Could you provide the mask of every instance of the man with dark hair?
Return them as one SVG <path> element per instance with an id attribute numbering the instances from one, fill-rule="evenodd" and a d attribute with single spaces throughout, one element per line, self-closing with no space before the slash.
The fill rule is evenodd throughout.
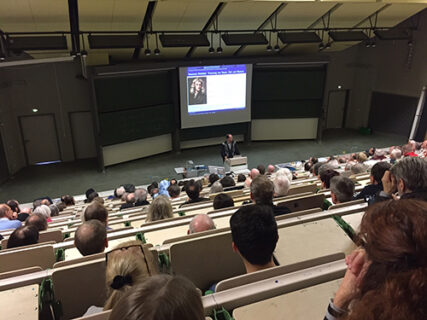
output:
<path id="1" fill-rule="evenodd" d="M 258 271 L 275 266 L 273 259 L 273 255 L 278 239 L 278 235 L 277 224 L 275 220 L 271 206 L 259 205 L 250 205 L 248 206 L 243 206 L 233 214 L 230 220 L 230 224 L 233 242 L 232 245 L 234 251 L 240 254 L 246 269 L 247 273 Z"/>
<path id="2" fill-rule="evenodd" d="M 223 160 L 224 161 L 228 159 L 232 158 L 236 155 L 240 155 L 240 152 L 235 141 L 234 142 L 233 137 L 231 134 L 227 134 L 226 137 L 226 141 L 221 144 L 221 156 Z"/>
<path id="3" fill-rule="evenodd" d="M 67 206 L 71 206 L 75 205 L 75 201 L 73 197 L 69 195 L 65 195 L 61 197 L 61 202 L 62 202 Z"/>
<path id="4" fill-rule="evenodd" d="M 89 195 L 87 199 L 87 203 L 92 203 L 94 199 L 99 197 L 99 194 L 97 192 L 93 192 L 90 194 Z"/>
<path id="5" fill-rule="evenodd" d="M 152 196 L 150 197 L 155 198 L 156 194 L 158 194 L 159 190 L 159 186 L 157 182 L 153 181 L 155 182 L 152 182 L 147 188 L 147 192 Z"/>
<path id="6" fill-rule="evenodd" d="M 352 200 L 353 198 L 355 187 L 354 182 L 350 179 L 346 177 L 339 176 L 335 176 L 330 180 L 330 184 L 332 203 L 337 204 L 347 202 Z"/>
<path id="7" fill-rule="evenodd" d="M 246 180 L 246 176 L 243 174 L 239 174 L 237 178 L 237 182 L 239 183 L 241 182 L 245 182 Z"/>
<path id="8" fill-rule="evenodd" d="M 220 180 L 221 185 L 222 183 L 223 188 L 235 187 L 235 183 L 234 179 L 230 176 L 226 176 L 224 177 Z"/>
<path id="9" fill-rule="evenodd" d="M 264 165 L 260 164 L 256 167 L 260 174 L 260 175 L 264 175 L 266 170 Z"/>
<path id="10" fill-rule="evenodd" d="M 208 188 L 209 187 L 215 182 L 220 179 L 218 175 L 218 174 L 213 173 L 211 174 L 210 174 L 208 178 L 209 182 Z"/>
<path id="11" fill-rule="evenodd" d="M 108 212 L 106 208 L 102 204 L 95 202 L 94 202 L 85 209 L 84 214 L 84 220 L 87 221 L 93 220 L 97 220 L 104 224 L 105 228 L 108 224 Z"/>
<path id="12" fill-rule="evenodd" d="M 90 189 L 87 189 L 85 193 L 86 199 L 84 201 L 85 203 L 89 203 L 90 202 L 89 197 L 92 193 L 96 193 L 96 191 L 92 188 L 88 188 Z M 93 200 L 93 197 L 92 198 Z"/>
<path id="13" fill-rule="evenodd" d="M 38 242 L 39 236 L 39 232 L 36 227 L 32 226 L 24 226 L 17 228 L 10 236 L 7 243 L 7 249 L 25 246 L 35 244 Z"/>
<path id="14" fill-rule="evenodd" d="M 108 247 L 108 243 L 106 230 L 104 224 L 97 220 L 91 220 L 87 221 L 77 228 L 75 235 L 75 245 L 81 254 L 85 256 L 94 254 L 104 252 L 105 248 Z"/>
<path id="15" fill-rule="evenodd" d="M 286 214 L 291 212 L 288 207 L 282 206 L 277 206 L 273 204 L 274 190 L 274 186 L 273 182 L 264 175 L 260 175 L 253 180 L 250 186 L 250 196 L 252 200 L 255 204 L 262 205 L 266 205 L 271 207 L 275 216 Z"/>
<path id="16" fill-rule="evenodd" d="M 368 202 L 374 199 L 377 194 L 383 190 L 382 180 L 383 174 L 391 168 L 391 164 L 387 162 L 378 162 L 372 167 L 370 176 L 370 180 L 371 184 L 364 187 L 361 192 L 354 197 L 355 200 L 359 199 L 363 199 Z"/>
<path id="17" fill-rule="evenodd" d="M 201 197 L 200 198 L 200 193 L 201 189 L 199 183 L 193 179 L 191 179 L 185 186 L 185 190 L 187 195 L 190 199 L 183 204 L 188 204 L 195 203 L 204 201 L 208 201 L 209 199 Z"/>
<path id="18" fill-rule="evenodd" d="M 9 206 L 5 204 L 0 204 L 0 230 L 15 229 L 19 227 L 21 227 L 22 223 L 18 220 L 14 220 L 13 216 L 13 212 Z"/>
<path id="19" fill-rule="evenodd" d="M 43 231 L 47 230 L 48 226 L 47 219 L 40 213 L 34 213 L 30 215 L 26 221 L 25 225 L 28 226 L 32 226 L 36 227 L 38 231 Z"/>
<path id="20" fill-rule="evenodd" d="M 331 169 L 327 169 L 329 170 L 324 171 L 320 174 L 320 178 L 323 190 L 324 189 L 329 189 L 330 187 L 330 181 L 333 177 L 338 176 L 339 176 L 339 173 L 336 171 Z"/>
<path id="21" fill-rule="evenodd" d="M 311 168 L 311 172 L 314 176 L 318 176 L 319 172 L 319 168 L 324 164 L 326 163 L 322 162 L 316 162 Z"/>
<path id="22" fill-rule="evenodd" d="M 174 199 L 179 198 L 180 194 L 180 186 L 179 188 L 178 184 L 171 184 L 168 188 L 168 192 L 171 199 Z"/>
<path id="23" fill-rule="evenodd" d="M 213 201 L 213 207 L 215 210 L 224 208 L 233 207 L 234 207 L 234 202 L 232 198 L 228 195 L 223 193 L 219 193 L 221 194 L 216 195 Z"/>

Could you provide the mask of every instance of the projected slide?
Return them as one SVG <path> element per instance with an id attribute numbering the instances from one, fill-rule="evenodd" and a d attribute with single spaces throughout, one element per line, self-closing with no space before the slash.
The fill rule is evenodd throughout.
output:
<path id="1" fill-rule="evenodd" d="M 195 67 L 188 67 L 186 76 L 187 80 L 187 92 L 188 114 L 193 115 L 211 113 L 225 111 L 246 109 L 246 91 L 247 83 L 246 78 L 247 74 L 246 65 L 240 65 L 207 66 Z"/>

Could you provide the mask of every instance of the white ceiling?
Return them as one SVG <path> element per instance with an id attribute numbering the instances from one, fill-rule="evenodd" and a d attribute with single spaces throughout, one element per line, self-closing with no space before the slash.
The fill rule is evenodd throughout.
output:
<path id="1" fill-rule="evenodd" d="M 313 23 L 338 4 L 330 17 L 330 27 L 349 28 L 359 25 L 364 28 L 370 24 L 364 19 L 378 10 L 384 9 L 378 15 L 377 27 L 392 27 L 427 7 L 427 0 L 348 0 L 334 1 L 328 0 L 298 1 L 283 1 L 265 0 L 263 1 L 227 1 L 218 18 L 219 29 L 237 29 L 256 30 L 283 2 L 285 7 L 277 14 L 277 28 L 295 28 L 322 27 L 321 22 L 313 26 Z M 69 31 L 68 0 L 0 0 L 0 29 L 5 32 L 22 32 Z M 78 0 L 80 31 L 139 31 L 149 2 L 141 0 Z M 211 0 L 184 1 L 178 0 L 163 0 L 156 3 L 152 22 L 153 30 L 201 30 L 220 2 Z M 132 57 L 133 49 L 111 49 L 107 50 L 88 50 L 90 55 L 110 55 L 115 59 L 126 60 Z M 189 48 L 160 48 L 162 53 L 160 57 L 140 55 L 140 59 L 184 58 Z M 281 52 L 285 54 L 299 54 L 317 51 L 317 44 L 291 44 Z M 275 54 L 266 52 L 265 46 L 246 46 L 239 54 L 246 55 Z M 69 52 L 29 52 L 36 57 L 65 55 Z M 208 48 L 195 48 L 192 57 L 208 57 Z M 333 43 L 331 50 L 343 50 L 355 43 Z M 233 54 L 239 47 L 235 46 L 228 47 L 222 44 L 225 56 Z M 154 49 L 156 44 L 154 36 L 149 38 L 150 49 Z M 214 47 L 218 47 L 219 39 L 215 36 Z M 272 36 L 272 45 L 276 44 L 275 35 Z M 268 29 L 272 26 L 268 24 L 264 27 Z M 84 45 L 88 49 L 87 38 Z"/>

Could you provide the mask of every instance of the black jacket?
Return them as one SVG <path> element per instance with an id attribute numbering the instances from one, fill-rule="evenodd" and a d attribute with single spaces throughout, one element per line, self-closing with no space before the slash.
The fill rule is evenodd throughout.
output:
<path id="1" fill-rule="evenodd" d="M 235 141 L 232 141 L 231 145 L 231 149 L 228 145 L 227 141 L 226 141 L 221 144 L 221 156 L 224 162 L 226 156 L 228 158 L 232 158 L 236 155 L 240 155 L 240 152 L 237 145 Z"/>
<path id="2" fill-rule="evenodd" d="M 359 194 L 357 194 L 354 198 L 354 200 L 363 199 L 367 202 L 369 201 L 377 195 L 377 193 L 378 193 L 383 190 L 382 184 L 378 184 L 376 185 L 372 184 L 364 187 Z"/>

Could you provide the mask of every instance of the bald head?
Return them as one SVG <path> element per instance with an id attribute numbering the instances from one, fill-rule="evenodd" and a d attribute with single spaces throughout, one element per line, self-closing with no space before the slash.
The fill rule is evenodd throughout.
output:
<path id="1" fill-rule="evenodd" d="M 106 230 L 105 225 L 98 220 L 91 220 L 82 224 L 77 230 L 75 234 L 75 245 L 79 251 L 83 256 L 104 252 L 104 251 L 107 246 L 107 241 Z"/>
<path id="2" fill-rule="evenodd" d="M 274 166 L 270 164 L 269 166 L 268 164 L 267 173 L 270 174 L 274 173 L 275 169 L 275 167 Z"/>
<path id="3" fill-rule="evenodd" d="M 0 204 L 0 218 L 5 218 L 12 219 L 13 217 L 13 213 L 11 209 L 8 205 L 4 204 Z"/>
<path id="4" fill-rule="evenodd" d="M 250 173 L 250 176 L 252 180 L 256 178 L 256 177 L 260 175 L 260 173 L 258 169 L 254 168 L 253 168 Z"/>
<path id="5" fill-rule="evenodd" d="M 131 193 L 127 194 L 126 198 L 126 202 L 129 203 L 135 203 L 135 195 L 134 193 Z"/>
<path id="6" fill-rule="evenodd" d="M 206 214 L 199 214 L 194 217 L 190 223 L 188 233 L 191 234 L 204 231 L 215 229 L 215 225 L 212 219 Z"/>
<path id="7" fill-rule="evenodd" d="M 37 228 L 39 230 L 37 231 L 42 231 L 47 230 L 48 226 L 47 219 L 42 214 L 38 213 L 32 213 L 26 220 L 26 226 L 33 226 Z"/>

